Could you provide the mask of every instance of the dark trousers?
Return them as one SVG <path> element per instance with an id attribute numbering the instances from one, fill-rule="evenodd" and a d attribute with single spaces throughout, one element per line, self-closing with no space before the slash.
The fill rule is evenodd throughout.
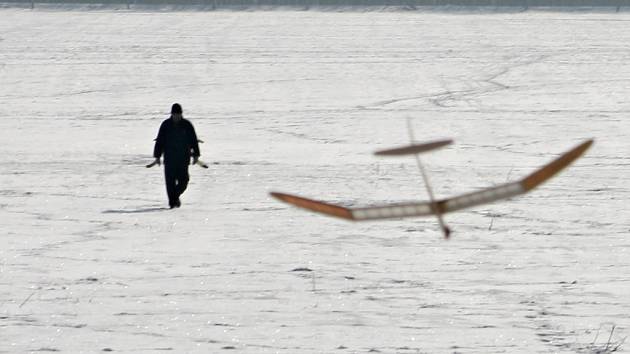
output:
<path id="1" fill-rule="evenodd" d="M 181 194 L 186 190 L 189 180 L 188 165 L 165 165 L 165 178 L 167 193 L 169 201 L 169 206 L 175 206 Z"/>

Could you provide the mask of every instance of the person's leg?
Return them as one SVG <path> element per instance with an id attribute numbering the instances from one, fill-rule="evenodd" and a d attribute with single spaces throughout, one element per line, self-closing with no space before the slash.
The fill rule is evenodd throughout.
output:
<path id="1" fill-rule="evenodd" d="M 165 166 L 165 180 L 167 193 L 169 201 L 169 206 L 172 208 L 176 206 L 176 201 L 178 200 L 177 183 L 176 185 L 177 180 L 177 176 L 174 169 Z"/>
<path id="2" fill-rule="evenodd" d="M 183 194 L 187 187 L 189 180 L 188 166 L 187 165 L 178 169 L 177 184 L 177 197 L 179 198 L 180 195 Z"/>

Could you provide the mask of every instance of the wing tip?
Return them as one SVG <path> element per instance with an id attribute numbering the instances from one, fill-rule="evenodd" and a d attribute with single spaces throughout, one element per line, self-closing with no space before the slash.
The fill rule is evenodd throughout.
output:
<path id="1" fill-rule="evenodd" d="M 283 202 L 305 209 L 315 212 L 348 220 L 355 220 L 351 210 L 341 206 L 293 195 L 279 192 L 270 192 L 269 194 L 273 197 Z"/>
<path id="2" fill-rule="evenodd" d="M 555 175 L 560 172 L 580 157 L 591 147 L 595 140 L 591 138 L 584 141 L 570 150 L 564 153 L 559 157 L 549 163 L 528 176 L 522 180 L 522 185 L 526 190 L 530 190 L 538 186 L 551 178 Z"/>
<path id="3" fill-rule="evenodd" d="M 276 199 L 280 200 L 281 201 L 285 201 L 285 198 L 290 195 L 287 194 L 278 192 L 269 192 L 269 195 Z"/>

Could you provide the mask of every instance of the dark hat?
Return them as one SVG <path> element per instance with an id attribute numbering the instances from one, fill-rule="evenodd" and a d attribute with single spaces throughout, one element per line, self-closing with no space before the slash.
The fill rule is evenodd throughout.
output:
<path id="1" fill-rule="evenodd" d="M 182 114 L 182 108 L 180 104 L 176 103 L 175 102 L 172 106 L 171 110 L 171 114 Z"/>

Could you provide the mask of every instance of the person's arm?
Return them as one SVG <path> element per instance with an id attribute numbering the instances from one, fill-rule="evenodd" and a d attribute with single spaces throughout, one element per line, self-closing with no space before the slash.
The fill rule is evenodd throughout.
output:
<path id="1" fill-rule="evenodd" d="M 159 162 L 164 150 L 165 130 L 165 123 L 162 123 L 159 130 L 157 138 L 155 140 L 153 155 L 156 160 L 155 160 L 158 164 L 161 162 Z"/>
<path id="2" fill-rule="evenodd" d="M 193 162 L 193 164 L 196 163 L 200 155 L 199 143 L 198 140 L 194 127 L 191 122 L 190 124 L 189 122 L 190 136 L 191 140 L 190 144 L 192 152 Z"/>

